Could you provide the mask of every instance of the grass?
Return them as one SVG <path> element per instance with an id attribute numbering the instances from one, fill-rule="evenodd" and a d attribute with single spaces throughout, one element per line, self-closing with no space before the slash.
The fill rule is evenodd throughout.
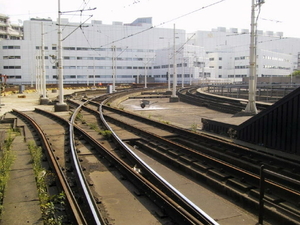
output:
<path id="1" fill-rule="evenodd" d="M 53 180 L 55 176 L 49 172 L 45 170 L 42 166 L 42 156 L 43 156 L 41 147 L 36 147 L 31 141 L 28 145 L 32 158 L 33 169 L 35 174 L 36 182 L 40 204 L 42 216 L 44 223 L 48 225 L 58 225 L 62 224 L 63 216 L 57 216 L 58 211 L 56 206 L 57 204 L 63 207 L 65 204 L 65 196 L 63 192 L 57 195 L 50 196 L 47 191 L 47 181 Z"/>
<path id="2" fill-rule="evenodd" d="M 191 126 L 191 131 L 196 132 L 197 132 L 197 127 L 198 127 L 196 123 L 193 123 Z"/>
<path id="3" fill-rule="evenodd" d="M 2 143 L 0 147 L 1 152 L 0 167 L 0 210 L 2 213 L 3 205 L 3 200 L 4 196 L 5 188 L 9 179 L 9 171 L 14 161 L 15 157 L 12 152 L 11 149 L 12 143 L 14 139 L 14 135 L 16 135 L 13 130 L 9 130 L 8 132 L 8 136 L 5 140 L 2 146 Z"/>

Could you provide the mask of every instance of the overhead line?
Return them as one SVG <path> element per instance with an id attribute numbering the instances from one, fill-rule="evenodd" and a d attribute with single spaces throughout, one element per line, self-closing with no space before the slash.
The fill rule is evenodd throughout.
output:
<path id="1" fill-rule="evenodd" d="M 143 33 L 152 29 L 163 25 L 174 21 L 184 17 L 192 14 L 201 10 L 211 7 L 227 0 L 221 0 L 216 2 L 215 2 L 206 6 L 204 6 L 193 11 L 180 16 L 165 22 L 163 22 L 157 25 L 151 26 L 151 27 L 146 29 L 130 35 L 124 37 L 113 41 L 109 43 L 102 45 L 101 47 L 108 45 L 110 45 L 123 40 L 134 36 L 139 34 Z"/>

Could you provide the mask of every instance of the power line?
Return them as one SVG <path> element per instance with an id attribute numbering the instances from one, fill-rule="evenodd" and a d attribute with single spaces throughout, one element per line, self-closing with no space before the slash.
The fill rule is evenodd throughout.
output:
<path id="1" fill-rule="evenodd" d="M 124 37 L 113 41 L 107 44 L 100 46 L 102 47 L 108 45 L 114 44 L 115 43 L 126 39 L 137 35 L 148 31 L 154 28 L 156 28 L 166 24 L 174 21 L 179 19 L 190 15 L 194 13 L 205 9 L 221 3 L 222 2 L 227 1 L 225 0 L 222 0 L 215 2 L 208 5 L 202 7 L 190 12 L 183 15 L 179 16 L 175 18 L 161 23 L 157 25 L 152 26 L 146 29 L 130 35 Z"/>

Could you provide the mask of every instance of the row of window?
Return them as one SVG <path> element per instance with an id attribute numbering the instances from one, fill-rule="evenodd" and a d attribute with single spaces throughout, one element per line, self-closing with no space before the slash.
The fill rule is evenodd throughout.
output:
<path id="1" fill-rule="evenodd" d="M 103 60 L 112 61 L 113 58 L 111 57 L 82 57 L 68 56 L 64 56 L 63 59 L 66 60 Z M 121 61 L 142 61 L 147 59 L 139 58 L 133 58 L 129 57 L 121 58 L 123 57 L 119 57 L 115 58 L 116 60 Z"/>
<path id="2" fill-rule="evenodd" d="M 3 66 L 3 69 L 21 69 L 21 66 Z"/>
<path id="3" fill-rule="evenodd" d="M 228 75 L 228 78 L 238 78 L 247 77 L 247 74 L 238 74 L 234 75 Z"/>
<path id="4" fill-rule="evenodd" d="M 21 59 L 21 56 L 3 56 L 3 59 Z"/>
<path id="5" fill-rule="evenodd" d="M 85 75 L 64 75 L 64 78 L 67 79 L 85 79 L 88 77 Z M 97 78 L 97 79 L 112 78 L 112 76 L 110 75 L 88 75 L 89 80 L 90 79 Z M 135 75 L 119 75 L 116 77 L 121 78 L 134 78 L 137 76 Z M 22 79 L 22 76 L 20 75 L 15 75 L 11 76 L 7 76 L 7 79 Z M 163 74 L 165 75 L 154 75 L 154 77 L 159 78 L 167 78 L 167 75 Z M 189 74 L 185 74 L 185 76 L 183 77 L 189 78 L 190 76 Z M 52 78 L 53 79 L 57 79 L 57 75 L 53 75 Z M 180 78 L 181 78 L 181 74 L 177 74 L 177 77 Z M 49 79 L 49 75 L 48 76 L 47 74 L 46 79 Z M 170 78 L 174 77 L 172 76 L 174 75 L 170 75 Z M 192 77 L 193 77 L 192 73 L 191 76 Z M 144 75 L 139 75 L 142 76 Z"/>
<path id="6" fill-rule="evenodd" d="M 235 66 L 235 69 L 248 69 L 249 67 L 249 65 L 242 65 L 238 66 Z"/>
<path id="7" fill-rule="evenodd" d="M 209 68 L 213 69 L 215 67 L 213 66 L 209 66 Z M 222 69 L 222 66 L 217 67 L 220 69 Z"/>
<path id="8" fill-rule="evenodd" d="M 3 49 L 21 49 L 21 47 L 19 46 L 2 46 Z"/>
<path id="9" fill-rule="evenodd" d="M 235 57 L 235 60 L 249 60 L 249 56 L 241 56 L 239 57 Z"/>
<path id="10" fill-rule="evenodd" d="M 74 50 L 81 51 L 111 51 L 114 49 L 112 48 L 96 48 L 78 47 L 63 47 L 63 50 L 71 50 L 76 51 Z M 118 51 L 133 52 L 154 52 L 154 50 L 150 49 L 127 49 L 115 48 L 114 51 Z M 9 45 L 11 46 L 2 46 L 3 49 L 21 49 L 21 46 Z M 36 46 L 36 50 L 37 50 L 41 49 L 41 46 Z M 52 50 L 56 50 L 57 48 L 56 46 L 52 46 Z M 48 50 L 48 47 L 46 46 L 43 48 L 46 50 Z"/>
<path id="11" fill-rule="evenodd" d="M 277 57 L 263 55 L 263 59 L 272 60 L 276 61 L 289 62 L 289 60 L 287 59 L 285 59 Z"/>
<path id="12" fill-rule="evenodd" d="M 216 59 L 214 58 L 209 58 L 209 61 L 214 61 Z M 222 57 L 219 57 L 220 62 L 222 59 Z"/>
<path id="13" fill-rule="evenodd" d="M 290 68 L 288 67 L 277 66 L 267 65 L 263 65 L 263 68 L 270 69 L 279 69 L 286 70 L 290 70 Z"/>
<path id="14" fill-rule="evenodd" d="M 97 48 L 79 47 L 63 47 L 63 50 L 78 51 L 111 51 L 115 50 L 114 51 L 137 52 L 154 52 L 154 50 L 148 49 L 131 49 L 113 48 Z M 40 50 L 41 48 L 41 46 L 36 46 L 36 50 Z M 52 46 L 52 50 L 56 50 L 57 48 L 56 46 Z M 48 47 L 46 46 L 44 46 L 44 50 L 48 50 Z"/>

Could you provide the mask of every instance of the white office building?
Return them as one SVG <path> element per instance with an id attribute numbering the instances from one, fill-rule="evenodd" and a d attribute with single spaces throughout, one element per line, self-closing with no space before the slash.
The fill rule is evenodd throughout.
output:
<path id="1" fill-rule="evenodd" d="M 197 31 L 191 42 L 193 45 L 204 46 L 206 53 L 205 70 L 204 77 L 211 79 L 230 79 L 236 81 L 242 80 L 241 78 L 249 76 L 249 58 L 250 52 L 249 48 L 250 40 L 250 35 L 249 30 L 244 29 L 239 32 L 237 28 L 227 29 L 223 27 L 220 27 L 211 31 Z M 256 41 L 257 45 L 256 53 L 257 57 L 257 77 L 274 77 L 287 76 L 298 68 L 298 54 L 300 50 L 300 39 L 296 38 L 284 38 L 281 32 L 274 33 L 269 31 L 265 32 L 261 31 L 257 31 Z"/>
<path id="2" fill-rule="evenodd" d="M 193 34 L 186 34 L 185 30 L 168 28 L 152 27 L 152 18 L 139 18 L 128 25 L 121 22 L 114 22 L 108 25 L 96 20 L 81 25 L 77 23 L 71 23 L 66 19 L 62 19 L 63 73 L 64 83 L 93 85 L 100 83 L 112 83 L 114 75 L 117 83 L 123 83 L 144 82 L 146 76 L 153 82 L 167 82 L 169 75 L 172 83 L 173 74 L 176 74 L 178 85 L 196 83 L 204 81 L 238 81 L 249 75 L 249 49 L 250 35 L 248 30 L 243 30 L 219 28 L 211 31 L 198 31 Z M 4 31 L 15 35 L 1 35 L 0 40 L 0 74 L 7 75 L 7 83 L 14 84 L 34 84 L 39 82 L 42 67 L 41 50 L 43 44 L 45 52 L 44 63 L 46 82 L 54 84 L 58 82 L 57 77 L 58 26 L 56 20 L 35 18 L 24 22 L 22 29 L 18 26 L 15 31 L 11 25 L 8 31 L 9 22 L 8 17 L 0 21 Z M 257 54 L 257 76 L 261 77 L 276 76 L 287 76 L 297 68 L 300 49 L 300 40 L 295 38 L 284 38 L 282 33 L 263 32 L 259 31 L 257 41 L 258 45 Z"/>

